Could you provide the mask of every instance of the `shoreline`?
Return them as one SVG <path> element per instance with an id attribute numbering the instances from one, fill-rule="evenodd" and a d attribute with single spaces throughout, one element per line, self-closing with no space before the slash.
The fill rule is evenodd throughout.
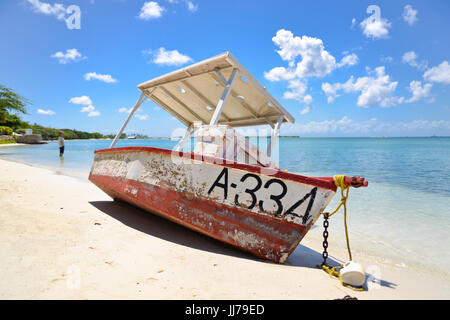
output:
<path id="1" fill-rule="evenodd" d="M 0 144 L 0 148 L 4 147 L 15 146 L 30 146 L 30 144 L 18 143 L 10 143 L 6 144 Z"/>
<path id="2" fill-rule="evenodd" d="M 84 170 L 80 168 L 79 170 L 70 170 L 63 167 L 59 167 L 55 165 L 45 165 L 40 163 L 32 162 L 20 159 L 11 159 L 5 158 L 0 155 L 0 161 L 4 161 L 14 163 L 16 163 L 31 167 L 50 171 L 54 174 L 61 175 L 74 178 L 83 182 L 89 182 L 88 178 L 90 171 L 89 169 Z M 27 144 L 23 144 L 26 146 L 31 146 Z"/>
<path id="3" fill-rule="evenodd" d="M 0 159 L 2 178 L 0 182 L 0 206 L 4 209 L 0 216 L 0 298 L 5 299 L 330 299 L 341 298 L 348 294 L 359 299 L 448 299 L 450 295 L 450 281 L 445 277 L 409 267 L 397 267 L 377 261 L 373 257 L 357 256 L 357 261 L 362 263 L 367 273 L 371 273 L 381 281 L 369 284 L 369 291 L 356 292 L 344 287 L 337 281 L 315 267 L 321 260 L 322 242 L 307 235 L 285 264 L 279 265 L 264 261 L 124 203 L 113 201 L 91 183 L 46 169 Z M 332 247 L 332 257 L 347 257 L 346 251 Z"/>

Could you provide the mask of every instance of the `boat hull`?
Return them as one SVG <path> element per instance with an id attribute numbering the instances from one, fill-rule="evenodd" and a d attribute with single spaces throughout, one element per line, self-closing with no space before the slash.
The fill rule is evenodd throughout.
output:
<path id="1" fill-rule="evenodd" d="M 194 230 L 263 258 L 280 263 L 285 261 L 320 215 L 337 190 L 332 181 L 318 178 L 310 178 L 281 171 L 233 162 L 218 158 L 208 157 L 192 153 L 175 152 L 170 150 L 146 147 L 128 147 L 98 150 L 88 179 L 114 199 L 119 199 L 166 218 Z"/>

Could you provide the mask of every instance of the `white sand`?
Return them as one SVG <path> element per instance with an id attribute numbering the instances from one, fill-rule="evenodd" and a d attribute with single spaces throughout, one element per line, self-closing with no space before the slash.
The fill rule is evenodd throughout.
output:
<path id="1" fill-rule="evenodd" d="M 340 283 L 313 266 L 321 262 L 321 242 L 306 238 L 283 266 L 264 261 L 126 204 L 114 202 L 104 193 L 87 181 L 57 174 L 53 171 L 0 160 L 0 299 L 330 299 L 341 298 L 348 294 L 363 299 L 450 299 L 450 282 L 436 274 L 429 274 L 409 267 L 403 268 L 377 263 L 373 259 L 358 257 L 365 267 L 380 269 L 381 286 L 370 287 L 368 291 L 358 292 L 342 287 Z M 331 251 L 337 256 L 345 259 L 347 253 Z"/>

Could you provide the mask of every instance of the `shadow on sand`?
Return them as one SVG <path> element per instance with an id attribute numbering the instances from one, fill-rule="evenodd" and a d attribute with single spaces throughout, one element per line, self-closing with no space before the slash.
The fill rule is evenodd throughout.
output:
<path id="1" fill-rule="evenodd" d="M 104 213 L 123 223 L 125 225 L 129 227 L 155 237 L 178 244 L 201 250 L 243 259 L 247 259 L 264 263 L 272 263 L 272 262 L 259 258 L 225 243 L 223 243 L 170 221 L 155 214 L 153 214 L 127 203 L 118 200 L 114 201 L 94 201 L 89 203 Z M 295 267 L 315 268 L 318 264 L 322 263 L 322 253 L 299 244 L 295 251 L 294 251 L 283 265 Z M 379 279 L 372 279 L 382 286 L 391 288 L 395 288 L 395 284 Z M 329 256 L 328 261 L 330 266 L 337 266 L 341 263 Z M 366 283 L 371 279 L 368 276 Z"/>
<path id="2" fill-rule="evenodd" d="M 117 201 L 101 201 L 89 202 L 95 207 L 115 219 L 132 228 L 153 236 L 175 243 L 197 249 L 220 254 L 267 263 L 272 263 L 266 260 L 261 259 L 246 252 L 227 244 L 211 238 L 170 221 L 155 214 L 153 214 L 124 202 L 115 200 Z M 309 267 L 314 268 L 322 262 L 322 254 L 318 252 L 301 245 L 299 245 L 285 263 L 285 265 L 301 267 Z M 329 265 L 340 265 L 337 261 L 331 260 Z"/>

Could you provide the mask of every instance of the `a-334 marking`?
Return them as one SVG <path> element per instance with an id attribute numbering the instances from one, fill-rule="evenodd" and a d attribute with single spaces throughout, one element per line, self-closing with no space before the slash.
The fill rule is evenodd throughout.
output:
<path id="1" fill-rule="evenodd" d="M 283 212 L 284 209 L 282 200 L 288 192 L 288 187 L 282 180 L 275 178 L 268 180 L 263 184 L 261 177 L 252 173 L 246 173 L 241 177 L 240 182 L 248 185 L 247 181 L 252 180 L 256 182 L 256 186 L 244 189 L 244 193 L 249 194 L 252 200 L 251 204 L 247 206 L 247 209 L 251 210 L 258 204 L 260 212 L 266 212 L 264 209 L 264 201 L 260 199 L 259 202 L 256 193 L 262 187 L 268 190 L 270 196 L 270 200 L 276 204 L 277 209 L 274 213 L 275 216 L 284 215 L 289 215 L 300 218 L 301 218 L 304 225 L 307 222 L 317 193 L 317 187 L 314 187 L 300 199 L 293 204 L 293 205 Z M 208 196 L 216 188 L 223 188 L 224 199 L 228 199 L 228 168 L 224 168 L 220 173 L 208 191 Z M 306 210 L 301 214 L 293 212 L 309 198 L 309 201 Z M 281 186 L 282 191 L 278 194 L 271 193 L 270 190 L 272 185 L 277 185 Z M 237 192 L 234 198 L 234 204 L 239 207 L 243 206 L 239 201 L 239 195 Z M 233 182 L 229 186 L 237 189 L 237 184 Z"/>

